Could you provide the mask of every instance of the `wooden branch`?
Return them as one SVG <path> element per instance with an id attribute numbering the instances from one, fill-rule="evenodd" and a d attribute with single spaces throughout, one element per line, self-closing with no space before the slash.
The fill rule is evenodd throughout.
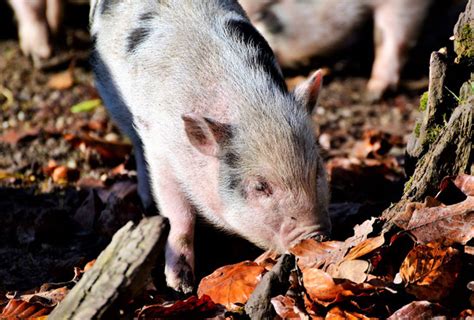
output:
<path id="1" fill-rule="evenodd" d="M 283 255 L 272 269 L 264 275 L 262 279 L 250 297 L 245 306 L 245 310 L 251 319 L 272 319 L 277 315 L 271 303 L 271 298 L 286 293 L 286 292 L 290 286 L 290 281 L 289 279 L 291 270 L 295 268 L 296 261 L 294 255 Z"/>
<path id="2" fill-rule="evenodd" d="M 127 302 L 143 289 L 159 254 L 163 250 L 169 230 L 167 219 L 157 216 L 145 218 L 137 225 L 130 222 L 120 229 L 114 236 L 111 243 L 100 255 L 92 268 L 86 272 L 80 281 L 60 304 L 56 307 L 48 318 L 52 320 L 59 319 L 83 319 L 118 318 L 118 304 Z"/>

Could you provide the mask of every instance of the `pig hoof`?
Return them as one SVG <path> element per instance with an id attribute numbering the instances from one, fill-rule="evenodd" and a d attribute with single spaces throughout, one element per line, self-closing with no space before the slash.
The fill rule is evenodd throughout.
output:
<path id="1" fill-rule="evenodd" d="M 381 100 L 382 100 L 384 92 L 384 89 L 370 89 L 370 87 L 369 87 L 364 97 L 365 102 L 372 104 L 380 101 Z"/>
<path id="2" fill-rule="evenodd" d="M 48 33 L 47 26 L 43 24 L 39 23 L 20 27 L 19 38 L 20 36 L 20 46 L 23 53 L 28 56 L 31 56 L 36 64 L 43 59 L 48 59 L 52 53 L 52 49 L 49 43 Z"/>
<path id="3" fill-rule="evenodd" d="M 174 290 L 180 293 L 187 294 L 191 294 L 194 289 L 194 276 L 192 268 L 185 261 L 181 261 L 176 265 L 168 268 L 168 265 L 165 269 L 165 273 L 166 277 L 167 285 Z"/>
<path id="4" fill-rule="evenodd" d="M 376 79 L 371 78 L 369 81 L 367 87 L 367 91 L 365 97 L 365 101 L 370 103 L 374 103 L 379 101 L 383 99 L 388 93 L 393 93 L 397 89 L 398 79 L 390 79 L 389 81 Z"/>

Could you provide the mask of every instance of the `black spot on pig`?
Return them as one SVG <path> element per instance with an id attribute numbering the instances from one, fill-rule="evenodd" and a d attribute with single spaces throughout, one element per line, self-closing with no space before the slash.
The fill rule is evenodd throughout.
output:
<path id="1" fill-rule="evenodd" d="M 223 158 L 224 163 L 229 167 L 233 169 L 236 169 L 240 161 L 240 157 L 235 152 L 231 152 L 231 151 L 225 154 Z"/>
<path id="2" fill-rule="evenodd" d="M 131 32 L 127 38 L 127 51 L 129 52 L 133 52 L 140 44 L 144 42 L 149 35 L 151 30 L 147 27 L 138 27 Z"/>
<path id="3" fill-rule="evenodd" d="M 156 13 L 154 12 L 148 12 L 143 14 L 139 17 L 139 21 L 147 23 L 147 22 L 151 21 L 156 17 Z"/>
<path id="4" fill-rule="evenodd" d="M 240 176 L 235 173 L 231 173 L 228 178 L 228 188 L 231 190 L 236 190 L 240 185 L 242 180 L 241 180 Z"/>
<path id="5" fill-rule="evenodd" d="M 257 66 L 270 76 L 271 81 L 272 79 L 272 84 L 276 85 L 282 92 L 287 92 L 287 87 L 280 69 L 277 64 L 272 50 L 264 38 L 251 24 L 246 21 L 236 20 L 230 20 L 227 24 L 227 28 L 230 34 L 236 41 L 241 42 L 256 49 L 257 52 L 255 56 L 251 57 L 251 61 L 247 62 L 253 66 Z"/>
<path id="6" fill-rule="evenodd" d="M 138 18 L 139 24 L 138 28 L 133 29 L 127 39 L 127 48 L 128 52 L 134 51 L 140 44 L 144 42 L 151 32 L 152 28 L 150 26 L 150 22 L 157 16 L 155 12 L 148 12 L 140 15 L 139 20 Z"/>
<path id="7" fill-rule="evenodd" d="M 102 15 L 105 14 L 109 14 L 114 6 L 122 1 L 120 0 L 103 0 L 101 4 L 100 12 Z"/>

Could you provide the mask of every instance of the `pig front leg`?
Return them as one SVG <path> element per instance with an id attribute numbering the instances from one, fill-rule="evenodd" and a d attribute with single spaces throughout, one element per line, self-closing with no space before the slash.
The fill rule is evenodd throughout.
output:
<path id="1" fill-rule="evenodd" d="M 387 1 L 379 2 L 375 9 L 374 15 L 375 41 L 375 59 L 370 80 L 368 84 L 368 98 L 373 101 L 380 99 L 387 90 L 394 89 L 398 86 L 401 71 L 406 61 L 408 52 L 415 43 L 422 24 L 426 15 L 430 0 L 413 1 L 407 0 L 400 1 Z"/>
<path id="2" fill-rule="evenodd" d="M 41 59 L 49 58 L 52 51 L 49 41 L 49 29 L 46 14 L 46 0 L 10 0 L 10 3 L 14 10 L 18 21 L 18 30 L 21 50 L 26 55 L 31 56 L 36 63 Z"/>
<path id="3" fill-rule="evenodd" d="M 156 170 L 152 170 L 153 189 L 158 203 L 160 214 L 168 218 L 170 225 L 170 231 L 166 245 L 165 260 L 165 275 L 168 286 L 177 291 L 187 294 L 193 292 L 194 278 L 194 241 L 195 211 L 183 192 L 181 187 L 168 166 L 155 166 L 151 165 L 150 168 L 159 168 Z"/>

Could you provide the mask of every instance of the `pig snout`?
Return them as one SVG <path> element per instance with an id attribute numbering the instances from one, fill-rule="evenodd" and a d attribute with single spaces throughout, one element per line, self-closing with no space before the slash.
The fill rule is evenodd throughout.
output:
<path id="1" fill-rule="evenodd" d="M 300 242 L 305 239 L 314 239 L 318 241 L 322 241 L 328 239 L 327 229 L 322 229 L 320 225 L 299 226 L 296 220 L 292 219 L 289 223 L 283 223 L 280 229 L 278 236 L 278 241 L 282 250 L 285 251 L 289 249 Z"/>

